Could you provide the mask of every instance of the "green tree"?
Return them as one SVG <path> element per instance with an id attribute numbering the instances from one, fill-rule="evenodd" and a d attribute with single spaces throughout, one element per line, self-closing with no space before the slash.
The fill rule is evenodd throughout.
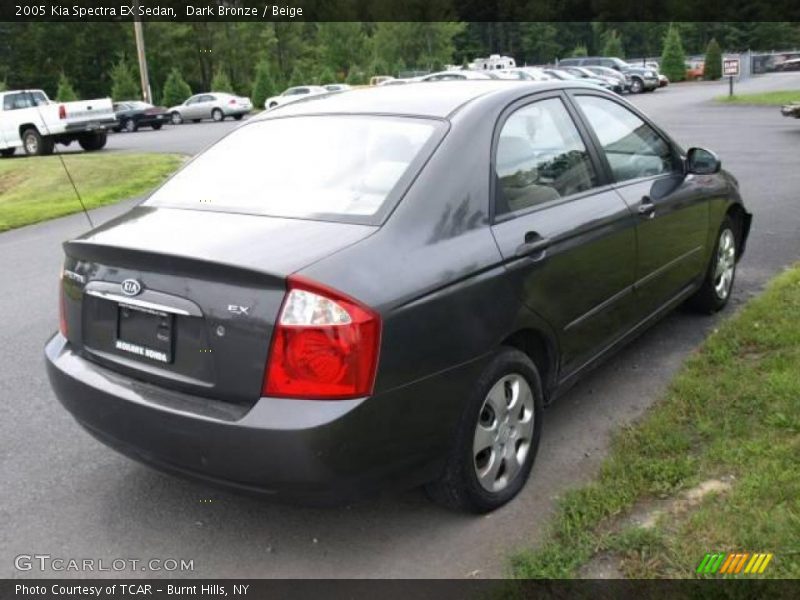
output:
<path id="1" fill-rule="evenodd" d="M 60 102 L 66 102 L 78 100 L 78 97 L 68 77 L 62 72 L 59 79 L 56 96 L 56 100 Z"/>
<path id="2" fill-rule="evenodd" d="M 573 49 L 570 54 L 571 57 L 584 57 L 588 56 L 588 51 L 586 46 L 582 44 L 577 44 Z"/>
<path id="3" fill-rule="evenodd" d="M 188 97 L 192 95 L 192 91 L 190 87 L 183 78 L 179 69 L 175 66 L 170 72 L 165 82 L 163 90 L 163 104 L 168 107 L 183 103 Z"/>
<path id="4" fill-rule="evenodd" d="M 363 85 L 367 83 L 366 75 L 361 67 L 357 65 L 351 65 L 348 72 L 345 82 L 351 85 Z"/>
<path id="5" fill-rule="evenodd" d="M 211 82 L 211 91 L 218 92 L 234 93 L 234 90 L 228 75 L 224 68 L 220 65 L 217 69 Z"/>
<path id="6" fill-rule="evenodd" d="M 299 66 L 295 66 L 291 73 L 288 83 L 288 87 L 291 87 L 303 85 L 308 85 L 309 83 L 304 72 Z"/>
<path id="7" fill-rule="evenodd" d="M 704 79 L 717 80 L 722 76 L 722 54 L 721 49 L 715 38 L 712 38 L 709 43 L 706 49 L 704 68 Z"/>
<path id="8" fill-rule="evenodd" d="M 679 31 L 673 23 L 667 31 L 664 42 L 660 65 L 661 72 L 672 82 L 685 80 L 686 73 L 685 56 Z"/>
<path id="9" fill-rule="evenodd" d="M 5 79 L 1 79 L 3 80 L 0 80 L 0 91 L 3 91 L 7 90 L 7 84 Z"/>
<path id="10" fill-rule="evenodd" d="M 117 101 L 136 99 L 140 97 L 140 90 L 133 71 L 122 55 L 117 63 L 115 63 L 110 72 L 110 78 L 112 83 L 111 92 L 112 98 Z"/>
<path id="11" fill-rule="evenodd" d="M 276 88 L 268 61 L 263 60 L 258 63 L 256 69 L 255 76 L 251 95 L 252 99 L 253 105 L 259 108 L 263 107 L 265 99 L 276 94 Z"/>
<path id="12" fill-rule="evenodd" d="M 625 57 L 621 36 L 617 30 L 611 29 L 604 34 L 603 39 L 604 40 L 602 53 L 604 56 L 624 58 Z"/>
<path id="13" fill-rule="evenodd" d="M 335 73 L 331 68 L 327 66 L 323 66 L 318 72 L 314 82 L 318 85 L 323 85 L 332 83 L 336 83 L 338 81 L 337 77 Z"/>

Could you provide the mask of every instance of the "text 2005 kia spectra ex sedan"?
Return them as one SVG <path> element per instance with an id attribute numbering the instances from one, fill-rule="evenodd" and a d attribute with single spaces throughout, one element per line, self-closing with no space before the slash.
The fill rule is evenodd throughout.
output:
<path id="1" fill-rule="evenodd" d="M 247 123 L 194 159 L 137 208 L 64 245 L 60 331 L 46 344 L 47 369 L 60 402 L 96 437 L 125 454 L 165 470 L 246 489 L 311 500 L 343 500 L 384 487 L 426 484 L 433 497 L 451 506 L 486 512 L 516 496 L 529 476 L 541 434 L 543 408 L 589 367 L 683 301 L 711 313 L 726 304 L 751 223 L 733 179 L 710 151 L 694 148 L 685 153 L 668 135 L 619 97 L 583 83 L 480 81 L 383 87 L 298 101 Z"/>

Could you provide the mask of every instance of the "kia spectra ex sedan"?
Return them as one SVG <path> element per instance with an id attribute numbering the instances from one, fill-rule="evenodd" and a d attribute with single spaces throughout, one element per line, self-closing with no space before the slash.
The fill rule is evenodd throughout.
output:
<path id="1" fill-rule="evenodd" d="M 513 498 L 528 480 L 542 432 L 544 408 L 585 372 L 681 302 L 706 312 L 718 311 L 728 302 L 751 222 L 734 180 L 712 152 L 695 147 L 685 152 L 668 134 L 620 97 L 580 82 L 469 81 L 383 87 L 298 101 L 251 120 L 202 153 L 130 212 L 64 244 L 59 332 L 46 344 L 46 365 L 59 400 L 91 434 L 122 453 L 166 471 L 247 490 L 310 501 L 341 502 L 389 487 L 425 485 L 433 498 L 449 506 L 478 512 L 492 510 Z"/>

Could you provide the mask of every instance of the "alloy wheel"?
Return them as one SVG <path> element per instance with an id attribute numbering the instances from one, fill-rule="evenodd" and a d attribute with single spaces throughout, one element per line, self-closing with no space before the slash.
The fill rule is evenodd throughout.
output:
<path id="1" fill-rule="evenodd" d="M 478 481 L 485 490 L 495 493 L 503 490 L 512 482 L 522 469 L 528 456 L 534 434 L 534 400 L 532 391 L 526 379 L 518 374 L 510 374 L 503 377 L 492 386 L 481 407 L 473 441 L 473 464 Z"/>
<path id="2" fill-rule="evenodd" d="M 732 231 L 726 228 L 721 232 L 719 240 L 714 275 L 714 288 L 717 295 L 721 300 L 726 299 L 730 293 L 734 277 L 735 265 L 735 237 Z"/>

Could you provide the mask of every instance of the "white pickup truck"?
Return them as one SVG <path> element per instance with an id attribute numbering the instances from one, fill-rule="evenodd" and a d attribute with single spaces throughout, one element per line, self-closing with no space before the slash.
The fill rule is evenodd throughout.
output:
<path id="1" fill-rule="evenodd" d="M 0 157 L 12 156 L 19 146 L 29 155 L 44 155 L 51 154 L 56 143 L 67 145 L 76 140 L 85 151 L 99 150 L 105 146 L 107 129 L 117 125 L 110 98 L 60 103 L 51 101 L 42 90 L 14 90 L 0 92 Z"/>

